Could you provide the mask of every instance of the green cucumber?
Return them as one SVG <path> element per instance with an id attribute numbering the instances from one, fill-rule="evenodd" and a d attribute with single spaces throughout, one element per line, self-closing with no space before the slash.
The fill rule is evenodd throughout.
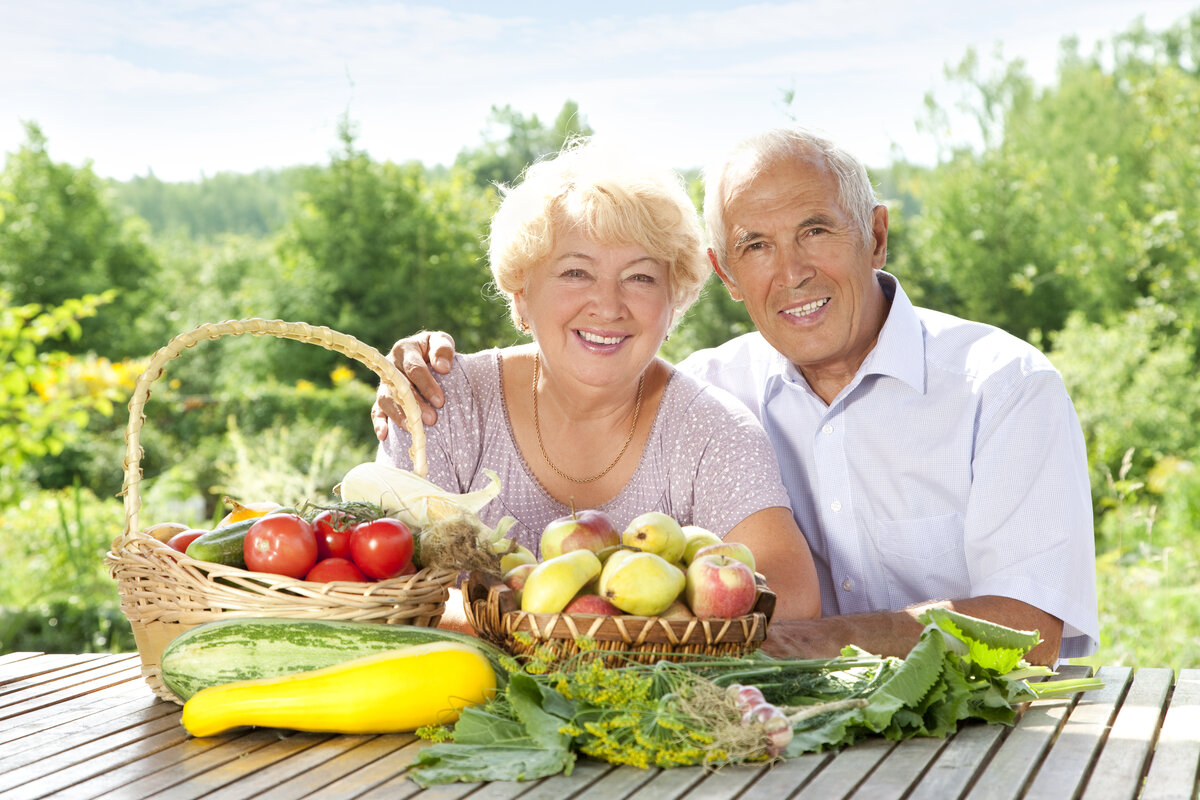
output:
<path id="1" fill-rule="evenodd" d="M 201 689 L 238 680 L 274 677 L 331 666 L 354 658 L 431 642 L 446 641 L 465 643 L 475 647 L 490 660 L 499 685 L 507 683 L 507 672 L 503 662 L 512 658 L 497 647 L 469 634 L 423 626 L 332 620 L 302 620 L 282 618 L 238 618 L 204 623 L 185 632 L 171 641 L 163 651 L 160 661 L 162 680 L 175 695 L 185 701 Z"/>
<path id="2" fill-rule="evenodd" d="M 244 542 L 247 532 L 261 517 L 254 517 L 211 530 L 194 540 L 186 549 L 186 555 L 194 559 L 242 568 L 246 567 L 244 556 Z M 269 514 L 295 514 L 297 510 L 289 508 L 279 508 Z"/>

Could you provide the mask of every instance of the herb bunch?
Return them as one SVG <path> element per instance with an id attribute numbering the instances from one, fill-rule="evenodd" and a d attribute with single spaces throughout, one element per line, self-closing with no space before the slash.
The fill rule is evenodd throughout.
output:
<path id="1" fill-rule="evenodd" d="M 1096 679 L 1029 682 L 1028 678 L 1053 676 L 1049 669 L 1030 667 L 1022 658 L 1039 640 L 1037 633 L 1013 630 L 942 609 L 931 609 L 922 618 L 928 627 L 905 659 L 878 657 L 849 646 L 835 659 L 777 659 L 758 653 L 740 657 L 693 656 L 649 665 L 632 661 L 620 666 L 605 666 L 605 656 L 580 641 L 577 655 L 556 663 L 554 651 L 540 648 L 509 676 L 507 687 L 484 706 L 465 709 L 453 729 L 425 729 L 417 733 L 436 742 L 417 756 L 409 776 L 421 786 L 455 781 L 524 780 L 571 772 L 577 753 L 615 763 L 646 768 L 697 765 L 714 768 L 733 763 L 759 762 L 849 745 L 869 735 L 897 740 L 919 736 L 941 737 L 953 732 L 964 718 L 1011 725 L 1022 702 L 1100 688 Z M 745 704 L 746 686 L 762 697 L 752 709 Z M 777 727 L 781 716 L 791 728 L 784 737 Z"/>

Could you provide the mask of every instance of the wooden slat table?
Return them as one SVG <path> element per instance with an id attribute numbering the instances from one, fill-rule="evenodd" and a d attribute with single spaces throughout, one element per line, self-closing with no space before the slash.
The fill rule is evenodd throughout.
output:
<path id="1" fill-rule="evenodd" d="M 422 790 L 403 775 L 423 743 L 411 735 L 335 736 L 252 729 L 205 739 L 190 738 L 179 723 L 179 706 L 156 699 L 142 680 L 137 655 L 61 655 L 13 653 L 0 655 L 0 799 L 21 800 L 44 798 L 222 798 L 347 798 L 520 800 L 696 798 L 905 799 L 996 798 L 1195 800 L 1200 760 L 1200 669 L 1181 670 L 1177 678 L 1169 669 L 1102 667 L 1097 673 L 1106 687 L 1068 699 L 1030 703 L 1014 726 L 964 724 L 953 737 L 892 742 L 871 739 L 839 752 L 807 755 L 772 765 L 730 768 L 714 772 L 693 768 L 639 770 L 580 759 L 572 775 L 519 783 L 455 784 Z M 1087 668 L 1067 667 L 1064 676 L 1086 676 Z"/>

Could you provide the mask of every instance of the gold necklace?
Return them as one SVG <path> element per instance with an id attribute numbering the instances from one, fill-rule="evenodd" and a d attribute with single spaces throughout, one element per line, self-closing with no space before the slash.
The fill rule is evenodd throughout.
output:
<path id="1" fill-rule="evenodd" d="M 537 439 L 541 453 L 545 461 L 558 476 L 575 483 L 588 483 L 596 481 L 608 474 L 623 457 L 631 441 L 636 430 L 643 395 L 644 371 L 639 378 L 632 424 L 629 432 L 620 451 L 612 462 L 601 472 L 591 477 L 585 478 L 578 478 L 567 474 L 557 467 L 550 458 L 544 445 L 540 428 L 537 388 L 540 374 L 540 354 L 535 353 L 532 392 L 533 414 Z"/>

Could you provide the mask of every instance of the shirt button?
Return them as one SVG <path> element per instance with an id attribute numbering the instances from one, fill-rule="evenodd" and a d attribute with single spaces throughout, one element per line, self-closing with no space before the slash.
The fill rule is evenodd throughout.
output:
<path id="1" fill-rule="evenodd" d="M 848 578 L 843 581 L 841 585 L 843 589 L 848 592 L 854 590 L 854 583 L 852 579 Z"/>
<path id="2" fill-rule="evenodd" d="M 830 424 L 824 424 L 821 430 L 823 434 L 828 435 L 833 433 L 833 426 Z"/>
<path id="3" fill-rule="evenodd" d="M 842 504 L 836 500 L 831 503 L 830 507 L 833 512 L 839 512 L 842 508 Z"/>

